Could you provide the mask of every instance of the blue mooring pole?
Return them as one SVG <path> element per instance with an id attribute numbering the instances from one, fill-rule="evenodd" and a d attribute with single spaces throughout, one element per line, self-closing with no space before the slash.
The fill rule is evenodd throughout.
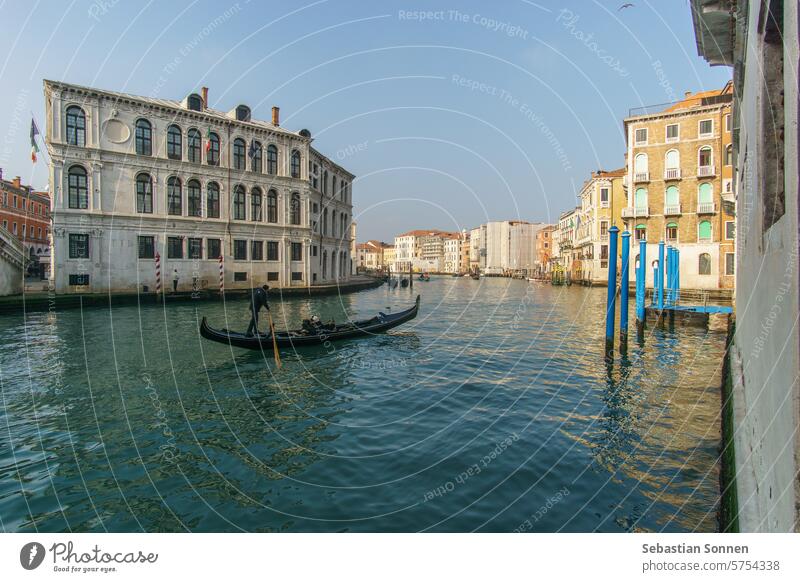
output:
<path id="1" fill-rule="evenodd" d="M 673 257 L 672 252 L 673 250 L 671 246 L 666 246 L 666 280 L 665 299 L 664 303 L 665 307 L 669 307 L 671 300 L 672 289 L 673 273 Z"/>
<path id="2" fill-rule="evenodd" d="M 606 340 L 607 352 L 613 349 L 615 318 L 616 288 L 617 258 L 617 250 L 618 244 L 619 228 L 614 225 L 609 230 L 609 256 L 608 279 L 607 305 L 606 322 Z"/>
<path id="3" fill-rule="evenodd" d="M 669 259 L 670 269 L 670 298 L 669 305 L 674 307 L 676 299 L 676 287 L 677 267 L 677 263 L 676 259 L 677 255 L 676 248 L 674 247 L 670 247 L 670 255 Z"/>
<path id="4" fill-rule="evenodd" d="M 627 230 L 621 233 L 621 263 L 622 261 L 620 284 L 621 288 L 620 293 L 620 336 L 622 343 L 627 342 L 628 329 L 629 293 L 629 273 L 630 251 L 630 238 L 631 234 Z M 637 282 L 637 294 L 638 292 L 638 280 Z"/>
<path id="5" fill-rule="evenodd" d="M 665 244 L 662 239 L 659 243 L 658 268 L 657 306 L 660 312 L 664 307 L 664 278 L 665 270 L 664 266 L 665 252 Z"/>
<path id="6" fill-rule="evenodd" d="M 675 256 L 675 283 L 674 304 L 677 305 L 680 299 L 680 252 L 676 247 L 674 252 Z"/>
<path id="7" fill-rule="evenodd" d="M 640 327 L 645 321 L 645 305 L 646 283 L 647 266 L 646 253 L 647 248 L 645 240 L 639 240 L 639 265 L 637 270 L 636 291 L 636 313 L 637 323 Z"/>

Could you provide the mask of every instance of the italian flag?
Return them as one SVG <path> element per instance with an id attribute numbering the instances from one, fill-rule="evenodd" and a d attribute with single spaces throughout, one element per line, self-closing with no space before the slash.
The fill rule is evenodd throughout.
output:
<path id="1" fill-rule="evenodd" d="M 31 149 L 31 159 L 33 163 L 37 163 L 37 153 L 40 151 L 36 142 L 36 136 L 40 133 L 36 125 L 34 120 L 32 118 L 31 125 L 30 133 Z"/>
<path id="2" fill-rule="evenodd" d="M 205 150 L 207 154 L 210 151 L 211 145 L 211 133 L 210 128 L 207 128 L 206 139 L 206 145 Z"/>

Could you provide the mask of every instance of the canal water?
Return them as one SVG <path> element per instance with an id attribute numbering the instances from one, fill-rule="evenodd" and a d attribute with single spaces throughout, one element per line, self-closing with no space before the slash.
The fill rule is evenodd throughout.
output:
<path id="1" fill-rule="evenodd" d="M 273 307 L 277 327 L 294 326 L 314 312 L 324 319 L 358 318 L 409 307 L 418 292 L 423 297 L 418 319 L 387 334 L 283 355 L 283 369 L 277 373 L 270 353 L 246 351 L 202 340 L 196 329 L 203 314 L 213 326 L 244 330 L 248 320 L 245 301 L 152 304 L 0 316 L 0 518 L 3 531 L 713 531 L 717 529 L 720 376 L 725 334 L 694 327 L 648 330 L 643 344 L 633 341 L 626 357 L 603 363 L 604 289 L 565 288 L 514 280 L 436 277 L 409 290 L 381 288 L 344 296 L 292 299 Z"/>

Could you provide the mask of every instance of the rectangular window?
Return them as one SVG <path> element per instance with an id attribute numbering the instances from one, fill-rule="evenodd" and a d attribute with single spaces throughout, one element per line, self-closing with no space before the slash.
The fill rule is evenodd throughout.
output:
<path id="1" fill-rule="evenodd" d="M 303 259 L 302 247 L 302 243 L 296 243 L 292 242 L 291 245 L 291 261 L 302 261 Z"/>
<path id="2" fill-rule="evenodd" d="M 731 114 L 727 114 L 725 117 L 725 131 L 729 133 L 731 132 Z"/>
<path id="3" fill-rule="evenodd" d="M 648 142 L 648 129 L 646 128 L 635 129 L 635 136 L 634 140 L 636 145 L 646 145 Z"/>
<path id="4" fill-rule="evenodd" d="M 601 237 L 604 237 L 608 235 L 608 230 L 609 226 L 608 225 L 608 221 L 601 221 L 600 224 L 600 233 Z"/>
<path id="5" fill-rule="evenodd" d="M 27 226 L 28 225 L 24 224 L 22 226 L 22 237 L 23 239 L 27 237 Z"/>
<path id="6" fill-rule="evenodd" d="M 725 274 L 729 276 L 735 275 L 735 253 L 725 253 Z"/>
<path id="7" fill-rule="evenodd" d="M 267 261 L 278 261 L 278 253 L 279 251 L 278 246 L 278 242 L 274 241 L 267 241 Z"/>
<path id="8" fill-rule="evenodd" d="M 679 140 L 679 124 L 670 124 L 666 126 L 666 142 L 674 142 Z"/>
<path id="9" fill-rule="evenodd" d="M 13 234 L 16 235 L 18 234 L 18 226 L 16 222 L 14 222 L 13 225 Z"/>
<path id="10" fill-rule="evenodd" d="M 303 273 L 301 272 L 292 272 L 291 275 L 291 280 L 294 281 L 302 281 L 303 279 Z"/>
<path id="11" fill-rule="evenodd" d="M 155 256 L 155 243 L 154 236 L 138 236 L 138 259 L 153 259 Z"/>
<path id="12" fill-rule="evenodd" d="M 89 234 L 69 234 L 69 259 L 89 259 Z"/>
<path id="13" fill-rule="evenodd" d="M 318 248 L 315 244 L 312 248 L 312 255 L 313 257 L 317 257 L 318 255 Z"/>
<path id="14" fill-rule="evenodd" d="M 601 245 L 600 251 L 601 249 L 600 258 L 602 260 L 608 260 L 609 256 L 609 249 L 608 245 Z"/>
<path id="15" fill-rule="evenodd" d="M 167 254 L 168 258 L 173 259 L 183 259 L 183 239 L 180 237 L 168 237 L 167 242 Z"/>
<path id="16" fill-rule="evenodd" d="M 609 188 L 604 187 L 600 189 L 600 201 L 601 207 L 608 207 L 609 203 Z"/>
<path id="17" fill-rule="evenodd" d="M 207 239 L 207 259 L 218 259 L 221 255 L 221 239 Z"/>
<path id="18" fill-rule="evenodd" d="M 6 230 L 8 230 L 8 222 L 7 220 L 3 220 L 3 228 Z"/>
<path id="19" fill-rule="evenodd" d="M 267 275 L 267 281 L 278 281 L 279 279 L 279 273 L 277 272 L 268 272 Z"/>
<path id="20" fill-rule="evenodd" d="M 37 229 L 37 238 L 41 240 L 42 238 L 42 229 L 43 228 L 39 227 Z"/>
<path id="21" fill-rule="evenodd" d="M 263 260 L 263 241 L 252 241 L 251 246 L 251 260 L 255 261 L 259 261 Z"/>
<path id="22" fill-rule="evenodd" d="M 731 240 L 735 239 L 735 221 L 725 221 L 725 240 Z"/>
<path id="23" fill-rule="evenodd" d="M 234 240 L 234 260 L 241 261 L 247 261 L 247 240 Z"/>
<path id="24" fill-rule="evenodd" d="M 84 286 L 89 284 L 89 274 L 69 274 L 69 285 L 74 286 Z"/>
<path id="25" fill-rule="evenodd" d="M 202 239 L 198 238 L 188 238 L 187 248 L 188 258 L 191 259 L 202 259 Z"/>
<path id="26" fill-rule="evenodd" d="M 705 137 L 713 135 L 713 120 L 709 119 L 710 120 L 703 120 L 699 122 L 699 137 Z"/>
<path id="27" fill-rule="evenodd" d="M 234 281 L 237 282 L 243 282 L 247 281 L 247 272 L 234 272 Z"/>

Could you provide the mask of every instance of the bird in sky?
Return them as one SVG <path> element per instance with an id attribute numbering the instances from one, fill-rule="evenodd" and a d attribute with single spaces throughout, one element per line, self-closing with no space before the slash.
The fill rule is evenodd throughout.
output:
<path id="1" fill-rule="evenodd" d="M 634 7 L 635 5 L 631 3 L 625 3 L 618 8 L 618 11 L 620 11 L 627 8 Z"/>

